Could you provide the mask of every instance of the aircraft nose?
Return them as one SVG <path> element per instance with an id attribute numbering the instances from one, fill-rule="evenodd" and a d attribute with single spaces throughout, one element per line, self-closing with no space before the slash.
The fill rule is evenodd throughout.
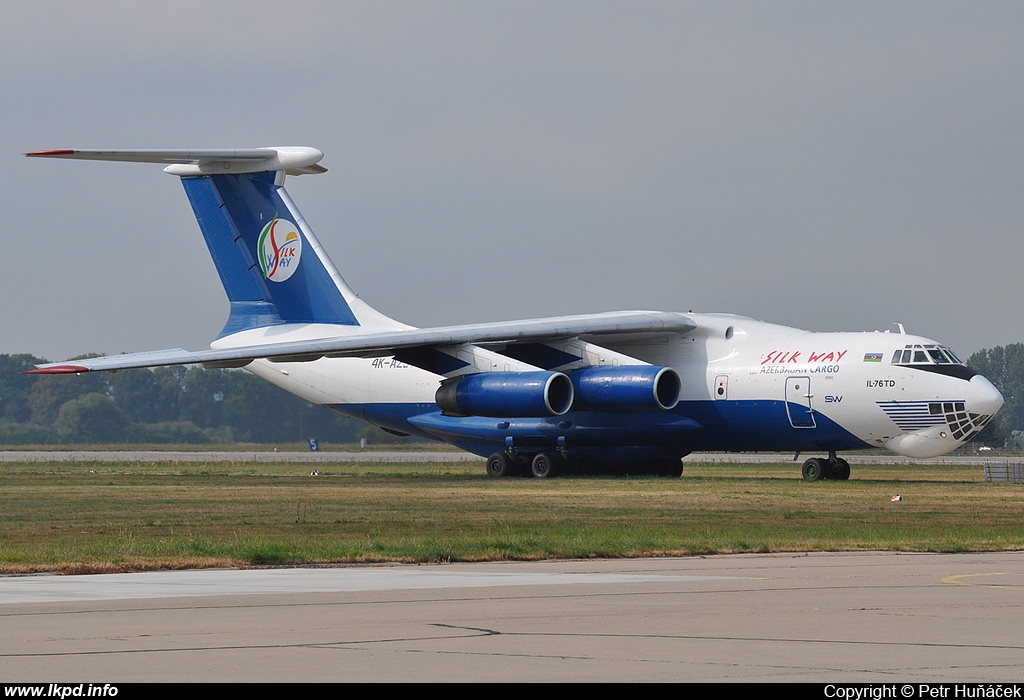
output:
<path id="1" fill-rule="evenodd" d="M 970 381 L 966 392 L 965 403 L 968 411 L 981 415 L 990 416 L 994 414 L 1002 407 L 1004 400 L 1001 394 L 991 382 L 981 375 L 975 375 Z"/>

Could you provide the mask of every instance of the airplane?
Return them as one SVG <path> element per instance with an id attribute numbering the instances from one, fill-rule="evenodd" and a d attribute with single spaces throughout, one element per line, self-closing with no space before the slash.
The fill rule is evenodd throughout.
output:
<path id="1" fill-rule="evenodd" d="M 809 332 L 724 313 L 625 311 L 417 329 L 388 317 L 364 302 L 345 282 L 284 188 L 285 176 L 324 173 L 321 150 L 308 147 L 269 147 L 237 150 L 48 150 L 25 153 L 28 157 L 154 163 L 181 180 L 228 297 L 230 310 L 225 327 L 206 351 L 171 349 L 38 365 L 30 374 L 64 374 L 189 364 L 213 368 L 243 368 L 300 397 L 394 433 L 445 442 L 486 458 L 486 473 L 492 477 L 527 476 L 546 479 L 562 473 L 606 473 L 681 476 L 684 457 L 695 451 L 751 451 L 824 452 L 803 462 L 800 473 L 808 481 L 849 479 L 851 466 L 837 452 L 879 447 L 917 459 L 945 454 L 975 437 L 1004 403 L 1000 392 L 941 343 L 904 332 Z"/>

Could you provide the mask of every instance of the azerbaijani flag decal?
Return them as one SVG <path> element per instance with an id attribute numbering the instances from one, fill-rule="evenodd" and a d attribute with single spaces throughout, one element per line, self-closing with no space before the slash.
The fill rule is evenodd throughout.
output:
<path id="1" fill-rule="evenodd" d="M 865 353 L 863 360 L 865 362 L 882 362 L 882 353 Z"/>

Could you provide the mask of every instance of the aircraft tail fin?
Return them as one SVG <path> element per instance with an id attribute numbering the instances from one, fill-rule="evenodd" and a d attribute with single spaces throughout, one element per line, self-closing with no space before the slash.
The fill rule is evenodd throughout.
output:
<path id="1" fill-rule="evenodd" d="M 323 155 L 319 150 L 306 147 L 277 147 L 239 150 L 111 150 L 99 151 L 63 150 L 30 152 L 27 156 L 96 160 L 160 163 L 167 166 L 164 171 L 180 177 L 230 302 L 230 315 L 220 337 L 245 330 L 288 323 L 318 323 L 391 328 L 402 326 L 361 302 L 340 275 L 283 186 L 285 175 L 313 174 L 327 172 L 318 162 Z"/>

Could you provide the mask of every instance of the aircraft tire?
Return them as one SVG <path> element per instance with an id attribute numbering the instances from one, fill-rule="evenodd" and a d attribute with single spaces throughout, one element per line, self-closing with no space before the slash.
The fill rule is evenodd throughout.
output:
<path id="1" fill-rule="evenodd" d="M 684 465 L 681 459 L 672 459 L 668 461 L 664 475 L 669 477 L 678 478 L 682 476 L 684 469 Z"/>
<path id="2" fill-rule="evenodd" d="M 486 471 L 488 476 L 492 478 L 505 478 L 513 475 L 515 471 L 515 465 L 512 459 L 505 452 L 496 452 L 489 457 L 486 463 Z"/>
<path id="3" fill-rule="evenodd" d="M 850 478 L 851 468 L 847 460 L 841 458 L 837 458 L 832 468 L 833 479 L 846 481 Z"/>
<path id="4" fill-rule="evenodd" d="M 826 461 L 818 458 L 812 458 L 805 461 L 802 466 L 802 475 L 804 480 L 812 482 L 822 480 L 825 476 Z"/>
<path id="5" fill-rule="evenodd" d="M 670 458 L 657 461 L 649 473 L 654 476 L 671 477 L 681 477 L 683 470 L 683 465 L 681 459 L 675 459 Z"/>
<path id="6" fill-rule="evenodd" d="M 551 453 L 538 453 L 533 459 L 531 465 L 531 471 L 534 478 L 552 478 L 556 476 L 558 471 L 559 457 Z"/>

